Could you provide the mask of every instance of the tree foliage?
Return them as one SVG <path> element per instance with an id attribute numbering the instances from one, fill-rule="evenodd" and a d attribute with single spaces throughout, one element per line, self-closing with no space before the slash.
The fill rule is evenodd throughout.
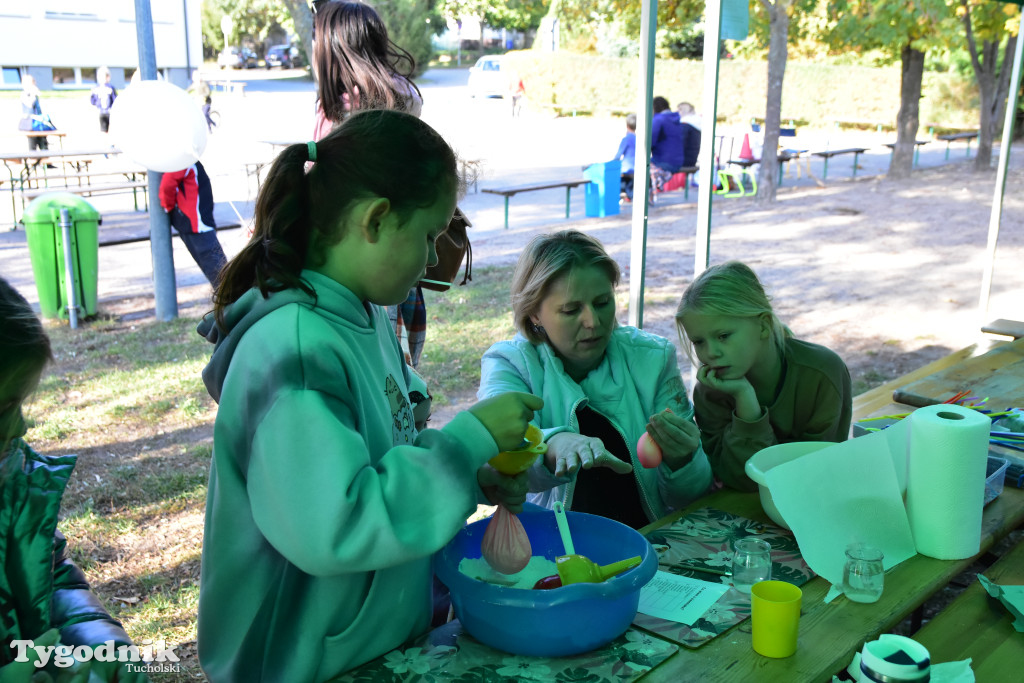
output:
<path id="1" fill-rule="evenodd" d="M 442 0 L 439 9 L 444 16 L 456 19 L 463 17 L 475 17 L 492 28 L 525 31 L 536 29 L 548 11 L 550 0 Z"/>

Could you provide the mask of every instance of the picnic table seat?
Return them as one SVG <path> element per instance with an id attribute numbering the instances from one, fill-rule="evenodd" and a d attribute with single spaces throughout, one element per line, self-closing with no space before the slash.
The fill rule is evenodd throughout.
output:
<path id="1" fill-rule="evenodd" d="M 832 157 L 847 154 L 854 154 L 852 173 L 850 177 L 855 177 L 857 172 L 859 155 L 867 151 L 867 148 L 855 147 L 847 148 L 829 150 L 829 149 L 812 152 L 812 155 L 822 157 L 824 161 L 822 180 L 827 179 L 828 162 Z"/>
<path id="2" fill-rule="evenodd" d="M 538 183 L 494 188 L 481 188 L 481 192 L 499 195 L 504 197 L 504 227 L 508 230 L 509 199 L 517 194 L 521 193 L 565 187 L 566 191 L 566 218 L 570 217 L 570 193 L 573 188 L 591 183 L 590 179 L 574 179 L 576 180 L 548 181 Z"/>

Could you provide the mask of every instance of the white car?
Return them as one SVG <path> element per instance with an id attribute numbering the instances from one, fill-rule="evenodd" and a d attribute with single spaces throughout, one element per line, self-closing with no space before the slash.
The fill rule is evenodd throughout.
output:
<path id="1" fill-rule="evenodd" d="M 489 97 L 493 96 L 504 97 L 509 91 L 509 75 L 503 64 L 501 56 L 493 55 L 481 57 L 469 70 L 468 86 L 471 97 Z"/>

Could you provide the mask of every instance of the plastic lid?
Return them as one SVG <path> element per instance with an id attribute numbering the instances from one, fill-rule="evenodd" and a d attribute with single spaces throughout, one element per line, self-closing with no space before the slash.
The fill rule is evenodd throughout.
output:
<path id="1" fill-rule="evenodd" d="M 100 214 L 88 201 L 72 193 L 55 191 L 43 194 L 34 199 L 26 206 L 22 219 L 22 223 L 59 223 L 61 208 L 67 208 L 72 220 L 96 220 L 100 219 Z"/>

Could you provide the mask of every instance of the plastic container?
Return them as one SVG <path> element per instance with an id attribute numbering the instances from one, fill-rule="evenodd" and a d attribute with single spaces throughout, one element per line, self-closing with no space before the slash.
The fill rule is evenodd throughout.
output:
<path id="1" fill-rule="evenodd" d="M 830 442 L 791 442 L 768 447 L 757 452 L 745 463 L 745 472 L 750 479 L 758 484 L 761 504 L 764 511 L 776 524 L 786 529 L 791 529 L 780 514 L 775 505 L 764 474 L 775 466 L 791 461 L 809 453 L 834 445 Z"/>
<path id="2" fill-rule="evenodd" d="M 985 506 L 1001 494 L 1003 490 L 1005 477 L 1009 464 L 1007 459 L 989 455 L 988 459 L 985 485 L 984 504 Z"/>
<path id="3" fill-rule="evenodd" d="M 616 159 L 608 162 L 593 164 L 584 169 L 583 176 L 591 182 L 585 186 L 585 215 L 589 217 L 600 217 L 618 215 L 621 183 L 621 160 Z"/>
<path id="4" fill-rule="evenodd" d="M 624 633 L 636 615 L 641 589 L 657 572 L 657 554 L 648 541 L 636 530 L 610 519 L 571 511 L 566 513 L 576 552 L 603 566 L 638 554 L 642 559 L 639 565 L 601 583 L 579 583 L 550 590 L 530 590 L 498 586 L 474 579 L 461 573 L 457 568 L 463 558 L 481 557 L 480 544 L 489 520 L 482 520 L 465 527 L 434 558 L 435 573 L 449 589 L 456 616 L 470 635 L 493 648 L 514 654 L 555 657 L 572 655 L 590 651 L 606 644 Z M 542 555 L 552 560 L 565 553 L 553 511 L 528 504 L 519 517 L 530 539 L 534 555 Z"/>
<path id="5" fill-rule="evenodd" d="M 72 223 L 70 233 L 72 265 L 76 286 L 75 295 L 80 317 L 96 315 L 98 290 L 98 228 L 101 216 L 89 202 L 73 194 L 64 192 L 54 192 L 41 195 L 28 204 L 21 220 L 25 228 L 28 248 L 42 315 L 47 318 L 69 318 L 63 234 L 60 224 L 60 209 L 67 208 Z"/>

